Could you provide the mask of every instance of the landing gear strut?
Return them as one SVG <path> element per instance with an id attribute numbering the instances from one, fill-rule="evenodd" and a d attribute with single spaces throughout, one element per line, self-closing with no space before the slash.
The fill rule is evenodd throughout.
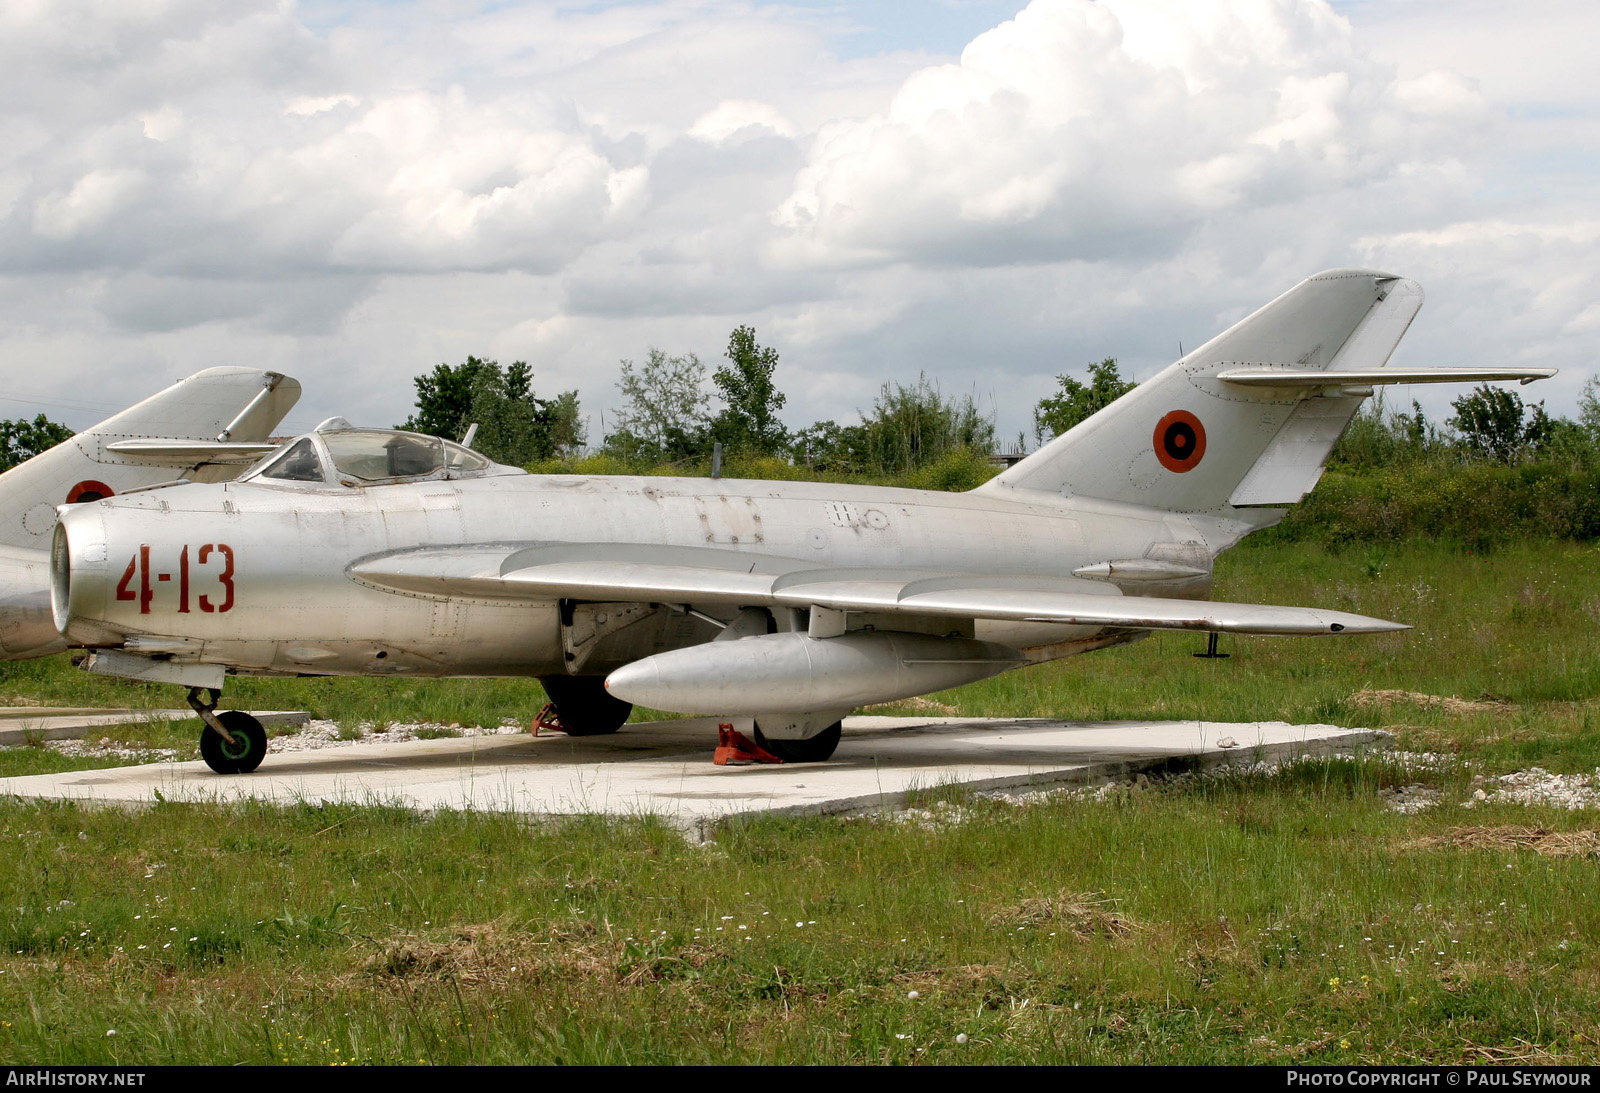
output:
<path id="1" fill-rule="evenodd" d="M 220 774 L 236 774 L 249 773 L 258 767 L 266 754 L 267 742 L 265 730 L 259 721 L 243 711 L 228 711 L 218 714 L 215 708 L 221 697 L 220 690 L 196 688 L 190 690 L 187 701 L 206 725 L 200 740 L 201 757 L 213 771 Z"/>

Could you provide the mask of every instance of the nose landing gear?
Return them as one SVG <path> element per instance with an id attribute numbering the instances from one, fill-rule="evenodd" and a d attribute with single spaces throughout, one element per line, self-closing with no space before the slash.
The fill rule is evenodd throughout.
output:
<path id="1" fill-rule="evenodd" d="M 214 689 L 204 689 L 196 687 L 190 690 L 187 701 L 206 724 L 200 742 L 201 757 L 213 771 L 220 774 L 240 774 L 252 772 L 258 767 L 266 754 L 267 740 L 264 728 L 258 720 L 243 711 L 228 711 L 218 714 L 215 709 L 222 693 Z"/>

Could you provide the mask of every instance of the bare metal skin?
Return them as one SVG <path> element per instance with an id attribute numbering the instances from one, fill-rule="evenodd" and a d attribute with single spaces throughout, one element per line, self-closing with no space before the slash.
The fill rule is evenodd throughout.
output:
<path id="1" fill-rule="evenodd" d="M 461 447 L 405 433 L 331 428 L 288 445 L 236 482 L 172 487 L 64 509 L 53 561 L 53 619 L 70 642 L 103 650 L 99 670 L 216 688 L 227 671 L 304 674 L 520 676 L 595 681 L 621 699 L 689 712 L 750 714 L 772 739 L 808 740 L 856 705 L 939 689 L 1033 663 L 1132 640 L 1156 628 L 1267 634 L 1358 634 L 1403 628 L 1397 623 L 1318 609 L 1208 601 L 1214 558 L 1250 532 L 1272 524 L 1315 484 L 1328 455 L 1423 301 L 1417 284 L 1371 270 L 1335 270 L 1309 279 L 976 491 L 956 494 L 836 484 L 667 478 L 539 476 L 492 464 Z M 1541 378 L 1549 369 L 1397 371 L 1403 381 Z"/>
<path id="2" fill-rule="evenodd" d="M 49 589 L 49 553 L 59 505 L 114 495 L 183 477 L 202 482 L 232 477 L 271 446 L 262 443 L 297 400 L 301 387 L 294 379 L 255 369 L 220 367 L 201 371 L 0 475 L 0 659 L 24 659 L 52 654 L 68 648 L 51 617 Z"/>

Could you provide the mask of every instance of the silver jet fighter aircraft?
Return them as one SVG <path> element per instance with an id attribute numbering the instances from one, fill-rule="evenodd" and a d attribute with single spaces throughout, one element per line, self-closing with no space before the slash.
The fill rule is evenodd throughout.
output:
<path id="1" fill-rule="evenodd" d="M 0 661 L 44 656 L 68 648 L 50 617 L 49 553 L 59 505 L 84 503 L 178 479 L 217 482 L 234 476 L 277 446 L 265 440 L 300 396 L 300 384 L 281 374 L 246 368 L 216 367 L 196 373 L 113 417 L 0 474 Z"/>
<path id="2" fill-rule="evenodd" d="M 1423 300 L 1414 281 L 1351 268 L 1313 276 L 980 488 L 961 494 L 824 483 L 530 475 L 434 437 L 326 423 L 227 484 L 177 486 L 64 509 L 51 560 L 54 620 L 71 643 L 94 648 L 93 669 L 183 684 L 213 730 L 202 735 L 202 752 L 218 772 L 253 770 L 266 748 L 262 729 L 242 713 L 214 713 L 225 673 L 539 677 L 569 733 L 615 731 L 634 702 L 668 710 L 753 718 L 756 743 L 785 760 L 826 760 L 839 740 L 841 718 L 855 706 L 919 695 L 1035 663 L 1132 641 L 1157 628 L 1252 634 L 1344 635 L 1401 629 L 1402 625 L 1334 610 L 1208 601 L 1214 557 L 1253 531 L 1273 524 L 1314 485 L 1333 446 L 1375 383 L 1543 378 L 1551 369 L 1385 369 L 1386 362 Z"/>

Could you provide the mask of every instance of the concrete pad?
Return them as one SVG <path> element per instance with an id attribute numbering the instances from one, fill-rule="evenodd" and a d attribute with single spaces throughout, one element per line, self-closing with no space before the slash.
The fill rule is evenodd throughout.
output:
<path id="1" fill-rule="evenodd" d="M 0 746 L 19 746 L 34 740 L 56 740 L 82 738 L 93 728 L 160 721 L 198 719 L 193 710 L 148 710 L 92 708 L 0 707 Z M 310 719 L 306 711 L 255 711 L 251 714 L 265 726 L 277 724 L 303 724 Z"/>
<path id="2" fill-rule="evenodd" d="M 581 737 L 516 735 L 404 741 L 272 755 L 250 776 L 217 776 L 199 762 L 167 763 L 0 779 L 0 795 L 131 804 L 173 800 L 386 803 L 425 810 L 443 808 L 513 811 L 542 816 L 569 814 L 655 815 L 701 835 L 719 821 L 746 815 L 860 812 L 901 806 L 908 792 L 955 784 L 974 790 L 1026 790 L 1065 784 L 1092 784 L 1147 773 L 1170 773 L 1218 764 L 1248 764 L 1264 758 L 1387 745 L 1387 734 L 1370 730 L 1281 723 L 1131 722 L 868 717 L 849 717 L 837 755 L 825 764 L 713 766 L 716 719 L 632 724 L 613 736 Z"/>

